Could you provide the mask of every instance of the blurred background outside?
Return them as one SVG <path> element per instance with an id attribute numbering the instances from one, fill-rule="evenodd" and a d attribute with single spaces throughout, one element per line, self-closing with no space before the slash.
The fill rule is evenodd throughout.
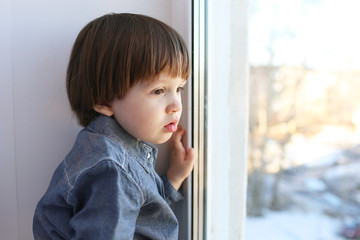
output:
<path id="1" fill-rule="evenodd" d="M 360 168 L 360 32 L 357 27 L 360 22 L 360 0 L 250 0 L 249 50 L 250 64 L 250 104 L 248 174 L 248 186 L 246 240 L 295 240 L 299 239 L 310 240 L 360 239 Z"/>

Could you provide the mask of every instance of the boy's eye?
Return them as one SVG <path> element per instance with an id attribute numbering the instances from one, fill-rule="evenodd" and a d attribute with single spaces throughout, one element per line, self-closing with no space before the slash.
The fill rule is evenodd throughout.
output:
<path id="1" fill-rule="evenodd" d="M 177 90 L 177 92 L 181 92 L 185 89 L 182 87 L 178 87 Z"/>
<path id="2" fill-rule="evenodd" d="M 164 89 L 156 89 L 152 91 L 153 94 L 158 95 L 163 94 L 165 92 Z"/>

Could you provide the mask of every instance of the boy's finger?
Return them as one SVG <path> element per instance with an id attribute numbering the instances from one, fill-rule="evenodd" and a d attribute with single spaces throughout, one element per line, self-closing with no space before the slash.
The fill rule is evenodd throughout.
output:
<path id="1" fill-rule="evenodd" d="M 181 141 L 184 134 L 185 130 L 182 130 L 174 132 L 169 142 L 169 146 L 172 146 L 176 148 L 179 148 L 183 147 L 182 141 Z"/>
<path id="2" fill-rule="evenodd" d="M 187 149 L 186 160 L 194 160 L 195 156 L 195 150 L 193 148 L 189 148 Z"/>
<path id="3" fill-rule="evenodd" d="M 186 130 L 184 128 L 183 132 L 184 130 L 181 141 L 183 146 L 184 146 L 186 149 L 188 145 L 187 144 Z"/>
<path id="4" fill-rule="evenodd" d="M 175 145 L 177 145 L 179 147 L 184 147 L 183 141 L 184 139 L 183 135 L 184 137 L 185 133 L 185 130 L 182 130 L 179 132 L 178 133 L 174 140 L 175 140 Z"/>
<path id="5" fill-rule="evenodd" d="M 176 142 L 181 141 L 181 139 L 185 133 L 185 130 L 183 129 L 181 129 L 177 131 L 173 134 L 174 139 Z"/>

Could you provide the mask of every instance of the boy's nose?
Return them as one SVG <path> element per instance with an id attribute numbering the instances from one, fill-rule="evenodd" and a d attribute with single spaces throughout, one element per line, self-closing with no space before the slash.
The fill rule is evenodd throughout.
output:
<path id="1" fill-rule="evenodd" d="M 168 113 L 173 113 L 181 111 L 182 109 L 181 99 L 175 99 L 167 106 L 166 111 Z"/>

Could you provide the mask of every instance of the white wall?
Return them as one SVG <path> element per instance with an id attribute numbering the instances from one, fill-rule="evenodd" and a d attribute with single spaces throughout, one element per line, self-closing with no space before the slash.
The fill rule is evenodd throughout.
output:
<path id="1" fill-rule="evenodd" d="M 140 13 L 152 16 L 174 26 L 190 44 L 191 16 L 189 1 L 150 0 L 111 0 L 103 1 L 99 0 L 87 1 L 83 0 L 75 1 L 70 0 L 58 1 L 34 0 L 1 0 L 0 5 L 0 157 L 0 189 L 1 193 L 0 216 L 0 233 L 1 239 L 32 239 L 32 218 L 37 202 L 45 191 L 55 168 L 71 148 L 79 128 L 72 116 L 67 102 L 65 84 L 65 76 L 68 59 L 73 42 L 80 29 L 88 22 L 98 16 L 111 12 L 127 12 Z M 190 116 L 184 116 L 186 125 Z"/>

